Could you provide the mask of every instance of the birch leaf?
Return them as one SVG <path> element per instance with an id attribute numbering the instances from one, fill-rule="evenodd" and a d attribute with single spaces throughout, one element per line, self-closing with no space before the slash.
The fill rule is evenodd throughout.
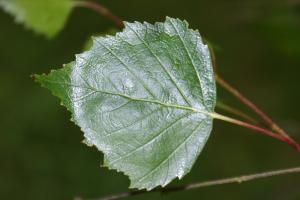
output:
<path id="1" fill-rule="evenodd" d="M 76 60 L 60 69 L 52 72 L 48 75 L 37 75 L 36 79 L 45 87 L 51 90 L 73 114 L 72 119 L 82 130 L 88 144 L 93 145 L 104 153 L 104 166 L 124 173 L 131 179 L 131 188 L 145 189 L 150 190 L 158 186 L 165 186 L 175 178 L 181 178 L 189 172 L 203 148 L 211 132 L 213 119 L 210 114 L 214 112 L 216 97 L 215 81 L 208 48 L 203 42 L 198 32 L 188 28 L 187 22 L 168 17 L 164 23 L 125 23 L 125 29 L 115 36 L 99 37 L 94 38 L 92 49 L 76 56 Z"/>

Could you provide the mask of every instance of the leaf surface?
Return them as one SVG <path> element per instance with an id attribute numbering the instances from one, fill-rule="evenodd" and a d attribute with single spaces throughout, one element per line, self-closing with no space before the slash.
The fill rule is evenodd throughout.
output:
<path id="1" fill-rule="evenodd" d="M 189 172 L 209 137 L 212 127 L 212 118 L 209 114 L 214 112 L 216 97 L 215 82 L 208 47 L 204 45 L 198 32 L 188 28 L 187 22 L 171 18 L 167 18 L 165 22 L 152 25 L 147 23 L 125 23 L 125 30 L 115 36 L 95 37 L 93 47 L 88 51 L 76 56 L 76 61 L 65 66 L 61 69 L 52 72 L 48 75 L 36 75 L 37 81 L 50 90 L 61 99 L 63 104 L 72 112 L 75 123 L 81 127 L 88 144 L 95 146 L 104 153 L 104 166 L 127 174 L 131 181 L 131 188 L 145 189 L 150 190 L 160 185 L 165 186 L 176 177 L 181 178 Z"/>
<path id="2" fill-rule="evenodd" d="M 72 9 L 73 5 L 71 0 L 0 0 L 0 6 L 6 11 L 16 17 L 15 18 L 16 22 L 22 23 L 27 27 L 34 30 L 38 33 L 42 33 L 48 37 L 52 37 L 63 28 L 68 16 Z"/>

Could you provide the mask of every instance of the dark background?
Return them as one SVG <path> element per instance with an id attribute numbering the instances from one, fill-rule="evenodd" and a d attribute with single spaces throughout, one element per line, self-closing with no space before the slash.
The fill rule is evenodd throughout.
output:
<path id="1" fill-rule="evenodd" d="M 85 43 L 90 36 L 107 30 L 114 25 L 93 11 L 77 8 L 72 13 L 64 29 L 53 40 L 47 40 L 43 36 L 37 35 L 21 26 L 15 24 L 12 17 L 0 11 L 0 176 L 0 199 L 45 200 L 60 200 L 71 199 L 77 195 L 85 197 L 96 197 L 127 190 L 130 181 L 123 175 L 100 167 L 103 155 L 94 148 L 90 148 L 81 143 L 83 136 L 78 127 L 69 121 L 70 115 L 48 91 L 40 87 L 30 78 L 30 74 L 48 72 L 74 59 L 74 54 L 81 52 Z M 165 15 L 188 20 L 193 29 L 199 29 L 200 33 L 217 47 L 217 59 L 219 73 L 247 95 L 268 113 L 300 143 L 300 96 L 299 92 L 300 56 L 300 3 L 295 0 L 211 0 L 207 1 L 191 0 L 154 0 L 150 1 L 132 0 L 103 0 L 101 2 L 127 21 L 164 21 Z M 248 130 L 216 120 L 213 132 L 208 143 L 191 172 L 181 181 L 173 181 L 172 185 L 245 174 L 262 171 L 296 166 L 300 164 L 300 156 L 289 146 L 271 138 L 265 137 Z M 132 199 L 207 199 L 250 200 L 254 199 L 291 200 L 300 199 L 300 174 L 269 178 L 241 184 L 226 185 L 181 192 L 162 196 L 158 194 L 149 194 L 131 198 Z M 218 87 L 218 97 L 228 104 L 236 106 L 246 111 L 249 111 L 226 92 Z"/>

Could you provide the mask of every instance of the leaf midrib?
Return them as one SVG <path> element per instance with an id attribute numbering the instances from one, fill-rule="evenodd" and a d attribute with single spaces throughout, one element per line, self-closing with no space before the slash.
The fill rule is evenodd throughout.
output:
<path id="1" fill-rule="evenodd" d="M 53 81 L 45 80 L 46 82 L 59 84 L 63 84 L 71 87 L 75 87 L 83 89 L 88 89 L 93 91 L 110 95 L 118 96 L 134 101 L 138 101 L 142 102 L 158 104 L 166 107 L 177 108 L 177 109 L 186 110 L 192 111 L 197 113 L 201 113 L 212 117 L 213 113 L 205 110 L 201 110 L 197 108 L 186 106 L 176 104 L 172 104 L 168 103 L 153 99 L 149 99 L 139 98 L 133 97 L 125 94 L 112 92 L 103 90 L 100 90 L 93 87 L 85 87 L 71 84 L 71 83 L 60 82 L 58 81 Z M 83 100 L 85 98 L 80 98 L 80 100 Z"/>

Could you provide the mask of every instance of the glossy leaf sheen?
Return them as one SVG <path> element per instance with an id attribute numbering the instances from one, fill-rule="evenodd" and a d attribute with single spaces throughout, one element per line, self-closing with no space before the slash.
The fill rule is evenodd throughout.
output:
<path id="1" fill-rule="evenodd" d="M 104 153 L 104 165 L 108 167 L 125 173 L 131 180 L 130 188 L 146 189 L 150 190 L 159 185 L 164 186 L 177 177 L 181 178 L 188 173 L 204 146 L 210 134 L 212 127 L 212 119 L 209 114 L 214 112 L 216 97 L 215 82 L 208 49 L 202 42 L 199 33 L 188 28 L 188 24 L 178 19 L 167 18 L 165 22 L 153 25 L 146 23 L 126 23 L 124 31 L 114 36 L 100 37 L 94 38 L 94 43 L 91 50 L 76 56 L 76 61 L 67 65 L 62 69 L 53 71 L 48 75 L 36 76 L 37 80 L 45 87 L 50 89 L 57 96 L 61 98 L 62 102 L 73 114 L 73 119 L 81 128 L 84 133 L 88 144 L 95 146 Z"/>
<path id="2" fill-rule="evenodd" d="M 6 11 L 11 14 L 15 16 L 16 22 L 25 24 L 25 26 L 36 31 L 37 33 L 41 33 L 49 37 L 53 36 L 62 29 L 69 14 L 73 6 L 71 0 L 0 0 L 0 6 Z"/>

